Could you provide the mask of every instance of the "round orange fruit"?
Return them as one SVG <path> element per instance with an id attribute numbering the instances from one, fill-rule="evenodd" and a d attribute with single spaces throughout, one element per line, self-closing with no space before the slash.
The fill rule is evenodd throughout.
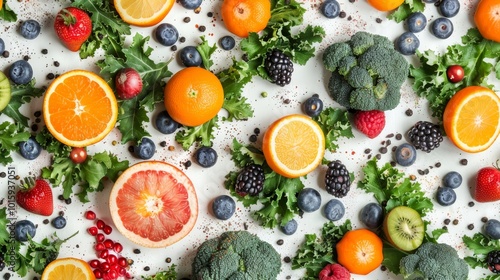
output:
<path id="1" fill-rule="evenodd" d="M 290 178 L 295 178 L 306 175 L 317 167 L 322 161 L 325 151 L 325 139 L 324 134 L 320 126 L 308 116 L 298 114 L 294 114 L 280 118 L 269 126 L 264 135 L 262 145 L 262 149 L 267 163 L 273 171 L 283 176 Z"/>
<path id="2" fill-rule="evenodd" d="M 164 103 L 167 111 L 174 120 L 183 125 L 192 127 L 201 125 L 215 117 L 221 109 L 224 102 L 224 92 L 220 80 L 211 72 L 199 67 L 186 67 L 174 74 L 168 81 L 164 90 Z"/>
<path id="3" fill-rule="evenodd" d="M 271 17 L 271 4 L 270 0 L 224 0 L 221 7 L 221 13 L 222 19 L 227 29 L 232 33 L 240 37 L 247 38 L 250 32 L 260 32 L 266 27 Z"/>
<path id="4" fill-rule="evenodd" d="M 153 26 L 161 22 L 166 16 L 174 5 L 175 0 L 114 0 L 114 6 L 123 21 L 129 24 L 142 27 L 146 27 Z"/>
<path id="5" fill-rule="evenodd" d="M 497 0 L 481 0 L 478 4 L 475 11 L 474 16 L 474 21 L 479 31 L 484 38 L 497 42 L 500 42 L 500 2 Z"/>
<path id="6" fill-rule="evenodd" d="M 494 91 L 488 88 L 480 86 L 468 86 L 459 91 L 450 99 L 445 108 L 443 115 L 443 124 L 446 134 L 453 143 L 459 148 L 464 151 L 473 153 L 483 151 L 489 148 L 497 138 L 500 132 L 500 98 Z"/>
<path id="7" fill-rule="evenodd" d="M 196 222 L 198 214 L 198 203 L 195 189 L 190 179 L 178 168 L 168 163 L 159 161 L 144 161 L 130 167 L 123 172 L 116 181 L 110 194 L 109 205 L 112 219 L 119 232 L 132 241 L 144 247 L 159 248 L 168 246 L 184 238 L 192 229 Z"/>
<path id="8" fill-rule="evenodd" d="M 53 261 L 48 264 L 43 271 L 41 278 L 41 280 L 58 280 L 62 279 L 95 280 L 95 276 L 91 268 L 88 263 L 83 260 L 75 258 L 70 257 L 68 258 L 60 258 Z"/>
<path id="9" fill-rule="evenodd" d="M 45 93 L 43 104 L 43 116 L 47 128 L 52 135 L 63 144 L 74 147 L 85 147 L 96 143 L 105 138 L 115 126 L 118 115 L 118 104 L 114 93 L 106 81 L 96 74 L 86 70 L 72 70 L 61 75 L 51 83 Z"/>
<path id="10" fill-rule="evenodd" d="M 371 6 L 380 11 L 390 11 L 395 9 L 402 5 L 404 2 L 404 0 L 368 0 L 368 2 Z"/>
<path id="11" fill-rule="evenodd" d="M 356 274 L 365 275 L 371 272 L 380 266 L 383 260 L 383 243 L 379 236 L 378 236 L 373 232 L 367 229 L 362 228 L 348 231 L 336 245 L 337 255 L 338 256 L 337 261 L 352 273 Z"/>

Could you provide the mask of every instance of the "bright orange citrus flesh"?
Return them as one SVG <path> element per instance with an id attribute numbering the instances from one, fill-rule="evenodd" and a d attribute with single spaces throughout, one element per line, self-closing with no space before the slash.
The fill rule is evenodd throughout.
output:
<path id="1" fill-rule="evenodd" d="M 481 0 L 478 4 L 474 16 L 474 21 L 479 31 L 484 38 L 497 42 L 500 42 L 500 2 L 497 0 Z"/>
<path id="2" fill-rule="evenodd" d="M 94 280 L 96 279 L 92 270 L 90 266 L 84 261 L 80 259 L 69 257 L 71 258 L 63 258 L 57 259 L 49 263 L 46 268 L 45 268 L 41 277 L 41 280 L 59 280 L 63 279 L 82 280 Z"/>
<path id="3" fill-rule="evenodd" d="M 262 149 L 267 163 L 273 171 L 283 176 L 290 178 L 295 178 L 306 175 L 316 168 L 322 161 L 325 151 L 325 139 L 324 134 L 320 126 L 308 116 L 297 114 L 283 117 L 272 123 L 266 131 L 263 138 Z"/>
<path id="4" fill-rule="evenodd" d="M 118 13 L 123 21 L 129 24 L 142 27 L 146 27 L 153 26 L 157 24 L 163 20 L 172 8 L 176 0 L 114 0 L 114 5 Z"/>
<path id="5" fill-rule="evenodd" d="M 368 0 L 368 3 L 376 9 L 380 11 L 389 11 L 393 10 L 397 8 L 404 3 L 404 0 Z"/>
<path id="6" fill-rule="evenodd" d="M 380 266 L 383 260 L 383 241 L 374 233 L 367 229 L 357 229 L 348 231 L 336 245 L 337 254 L 338 256 L 337 261 L 352 273 L 357 274 L 364 275 L 368 274 Z"/>
<path id="7" fill-rule="evenodd" d="M 247 38 L 250 32 L 260 32 L 266 27 L 271 17 L 271 4 L 269 0 L 224 0 L 221 7 L 221 13 L 222 19 L 227 29 L 232 33 L 240 37 Z"/>
<path id="8" fill-rule="evenodd" d="M 174 120 L 183 125 L 192 127 L 203 124 L 215 117 L 221 109 L 224 102 L 224 93 L 223 88 L 219 80 L 214 74 L 209 71 L 199 67 L 186 67 L 174 74 L 168 81 L 164 90 L 164 103 L 167 111 Z"/>
<path id="9" fill-rule="evenodd" d="M 0 0 L 0 12 L 3 8 L 3 0 Z"/>
<path id="10" fill-rule="evenodd" d="M 447 104 L 443 116 L 443 124 L 446 134 L 453 143 L 459 148 L 464 151 L 472 153 L 480 152 L 489 148 L 497 138 L 500 133 L 500 99 L 496 93 L 489 88 L 478 86 L 469 86 L 457 92 L 450 100 Z"/>
<path id="11" fill-rule="evenodd" d="M 110 195 L 109 202 L 110 212 L 116 228 L 126 237 L 132 241 L 144 247 L 159 248 L 168 246 L 180 240 L 190 232 L 196 223 L 198 212 L 198 203 L 195 189 L 190 179 L 178 168 L 165 162 L 157 161 L 144 161 L 130 167 L 122 173 L 115 183 Z"/>
<path id="12" fill-rule="evenodd" d="M 92 72 L 84 70 L 74 70 L 65 73 L 58 77 L 51 83 L 46 92 L 43 103 L 43 112 L 44 120 L 49 131 L 57 140 L 64 144 L 75 147 L 84 147 L 97 143 L 107 136 L 114 127 L 116 123 L 118 115 L 118 107 L 116 98 L 113 91 L 103 78 Z"/>

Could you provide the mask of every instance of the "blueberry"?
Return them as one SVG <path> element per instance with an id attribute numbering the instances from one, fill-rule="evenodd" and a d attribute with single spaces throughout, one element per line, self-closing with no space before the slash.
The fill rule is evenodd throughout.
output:
<path id="1" fill-rule="evenodd" d="M 340 13 L 340 7 L 339 3 L 335 0 L 326 0 L 321 4 L 320 8 L 321 12 L 325 17 L 330 18 L 336 18 Z"/>
<path id="2" fill-rule="evenodd" d="M 230 50 L 234 48 L 235 46 L 235 40 L 232 36 L 226 35 L 227 36 L 223 36 L 219 41 L 219 43 L 222 49 L 226 50 Z"/>
<path id="3" fill-rule="evenodd" d="M 170 134 L 175 132 L 179 126 L 179 123 L 172 119 L 166 110 L 161 112 L 156 116 L 155 122 L 157 130 L 164 134 Z"/>
<path id="4" fill-rule="evenodd" d="M 298 227 L 298 224 L 296 220 L 293 219 L 289 221 L 283 226 L 281 226 L 281 229 L 284 234 L 289 235 L 293 235 L 296 231 Z"/>
<path id="5" fill-rule="evenodd" d="M 414 33 L 410 32 L 405 32 L 401 35 L 400 35 L 396 41 L 396 46 L 400 53 L 404 55 L 413 55 L 419 47 L 420 46 L 420 42 L 418 38 L 416 37 Z"/>
<path id="6" fill-rule="evenodd" d="M 454 30 L 453 24 L 449 19 L 441 17 L 441 18 L 436 19 L 432 24 L 432 25 L 431 29 L 434 36 L 440 39 L 444 39 L 449 38 L 452 34 Z"/>
<path id="7" fill-rule="evenodd" d="M 28 241 L 28 234 L 31 238 L 35 236 L 36 232 L 36 228 L 34 224 L 31 221 L 27 220 L 20 220 L 15 223 L 14 233 L 15 235 L 15 239 L 22 242 L 27 241 Z"/>
<path id="8" fill-rule="evenodd" d="M 373 202 L 365 205 L 360 212 L 360 219 L 361 221 L 367 228 L 371 229 L 375 229 L 379 228 L 382 224 L 384 219 L 384 211 L 380 204 Z"/>
<path id="9" fill-rule="evenodd" d="M 167 23 L 163 23 L 159 25 L 158 25 L 154 33 L 156 40 L 161 44 L 165 46 L 170 46 L 174 45 L 177 41 L 179 36 L 179 34 L 177 30 L 172 24 Z"/>
<path id="10" fill-rule="evenodd" d="M 448 172 L 443 178 L 443 186 L 453 188 L 457 188 L 461 185 L 462 181 L 462 175 L 455 171 L 450 171 L 452 172 Z"/>
<path id="11" fill-rule="evenodd" d="M 412 144 L 404 143 L 400 145 L 396 148 L 395 155 L 396 162 L 402 166 L 409 166 L 413 164 L 416 160 L 417 153 L 415 148 Z"/>
<path id="12" fill-rule="evenodd" d="M 236 205 L 236 204 L 233 198 L 227 195 L 220 195 L 214 199 L 212 206 L 212 209 L 216 218 L 222 220 L 227 220 L 232 217 L 235 211 Z"/>
<path id="13" fill-rule="evenodd" d="M 328 220 L 333 221 L 337 221 L 341 219 L 344 216 L 345 212 L 345 208 L 343 204 L 340 200 L 336 199 L 330 199 L 325 205 L 323 209 L 324 214 Z"/>
<path id="14" fill-rule="evenodd" d="M 25 21 L 21 23 L 20 30 L 21 35 L 26 39 L 35 39 L 39 34 L 41 30 L 41 27 L 39 23 L 35 20 L 30 19 Z"/>
<path id="15" fill-rule="evenodd" d="M 217 161 L 217 157 L 218 157 L 217 153 L 213 148 L 206 146 L 201 146 L 195 153 L 195 158 L 199 165 L 206 168 L 214 166 Z"/>
<path id="16" fill-rule="evenodd" d="M 40 154 L 42 150 L 40 144 L 36 141 L 35 137 L 29 137 L 27 141 L 23 141 L 19 142 L 19 149 L 20 153 L 25 159 L 32 160 L 37 158 Z"/>
<path id="17" fill-rule="evenodd" d="M 321 204 L 321 197 L 318 191 L 312 188 L 304 188 L 304 189 L 300 191 L 297 198 L 297 202 L 298 206 L 302 211 L 307 212 L 313 212 L 319 209 L 319 208 Z"/>
<path id="18" fill-rule="evenodd" d="M 191 46 L 187 46 L 180 50 L 180 58 L 183 65 L 187 67 L 196 66 L 200 66 L 202 63 L 202 59 L 200 54 L 196 48 L 197 47 Z"/>
<path id="19" fill-rule="evenodd" d="M 0 38 L 0 56 L 5 50 L 5 43 L 4 43 L 3 39 Z"/>
<path id="20" fill-rule="evenodd" d="M 58 216 L 52 220 L 51 223 L 53 227 L 57 229 L 61 229 L 65 227 L 66 225 L 66 219 L 62 216 Z"/>
<path id="21" fill-rule="evenodd" d="M 189 9 L 193 10 L 197 8 L 201 5 L 202 1 L 203 0 L 180 0 L 179 2 L 185 9 Z"/>
<path id="22" fill-rule="evenodd" d="M 483 229 L 485 235 L 492 239 L 496 240 L 500 239 L 500 221 L 499 221 L 495 219 L 490 219 L 484 224 Z"/>
<path id="23" fill-rule="evenodd" d="M 140 142 L 140 144 L 135 146 L 133 150 L 136 157 L 146 160 L 152 158 L 155 152 L 156 148 L 154 143 L 151 139 L 144 137 Z"/>
<path id="24" fill-rule="evenodd" d="M 410 32 L 417 33 L 421 31 L 425 28 L 427 24 L 427 20 L 425 15 L 423 13 L 419 12 L 414 12 L 408 17 L 406 21 L 408 29 Z"/>
<path id="25" fill-rule="evenodd" d="M 458 13 L 460 9 L 460 4 L 458 0 L 442 0 L 439 5 L 439 8 L 440 12 L 443 16 L 448 18 L 453 17 L 458 14 Z"/>
<path id="26" fill-rule="evenodd" d="M 451 205 L 455 202 L 457 197 L 455 192 L 452 188 L 446 187 L 439 187 L 436 193 L 436 199 L 439 204 L 443 206 L 447 206 Z"/>
<path id="27" fill-rule="evenodd" d="M 317 96 L 315 95 L 311 97 L 310 97 L 305 101 L 303 105 L 303 109 L 305 114 L 311 117 L 315 117 L 319 115 L 322 112 L 323 108 L 323 103 L 321 99 Z"/>
<path id="28" fill-rule="evenodd" d="M 27 61 L 23 60 L 18 60 L 11 65 L 9 70 L 9 74 L 10 78 L 14 83 L 19 84 L 26 84 L 30 82 L 32 80 L 33 76 L 33 70 L 31 66 Z"/>

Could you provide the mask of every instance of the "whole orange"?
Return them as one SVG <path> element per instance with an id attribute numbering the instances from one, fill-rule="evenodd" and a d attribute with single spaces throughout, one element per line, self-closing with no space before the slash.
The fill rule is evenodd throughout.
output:
<path id="1" fill-rule="evenodd" d="M 496 0 L 481 0 L 479 2 L 474 15 L 474 21 L 479 31 L 484 38 L 488 39 L 493 41 L 500 42 L 500 1 Z"/>
<path id="2" fill-rule="evenodd" d="M 375 8 L 380 11 L 389 11 L 393 10 L 397 8 L 404 3 L 404 0 L 367 0 L 369 4 Z"/>
<path id="3" fill-rule="evenodd" d="M 164 103 L 167 111 L 174 120 L 183 125 L 192 127 L 201 125 L 215 117 L 222 107 L 224 100 L 224 93 L 223 88 L 219 80 L 214 74 L 209 71 L 199 67 L 187 67 L 174 74 L 167 83 L 164 90 Z"/>
<path id="4" fill-rule="evenodd" d="M 383 260 L 383 244 L 381 239 L 373 232 L 367 229 L 362 228 L 360 229 L 352 230 L 348 231 L 336 245 L 337 254 L 338 256 L 337 261 L 352 273 L 357 274 L 366 275 L 380 266 Z"/>
<path id="5" fill-rule="evenodd" d="M 221 13 L 222 19 L 227 29 L 232 33 L 240 37 L 248 37 L 250 32 L 260 32 L 266 27 L 271 17 L 271 4 L 269 0 L 224 0 L 221 7 Z"/>

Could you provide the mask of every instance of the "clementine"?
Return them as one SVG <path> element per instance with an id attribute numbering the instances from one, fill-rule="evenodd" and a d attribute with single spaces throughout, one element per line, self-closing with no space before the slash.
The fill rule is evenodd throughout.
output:
<path id="1" fill-rule="evenodd" d="M 500 42 L 500 2 L 497 0 L 481 0 L 478 4 L 474 16 L 474 21 L 479 31 L 484 38 L 488 39 L 493 41 Z"/>
<path id="2" fill-rule="evenodd" d="M 114 6 L 123 21 L 132 25 L 138 26 L 145 27 L 153 26 L 162 21 L 169 12 L 173 6 L 176 0 L 114 0 Z"/>
<path id="3" fill-rule="evenodd" d="M 375 233 L 367 229 L 362 228 L 348 231 L 336 245 L 337 254 L 338 256 L 337 261 L 352 273 L 357 274 L 366 275 L 380 266 L 383 260 L 383 241 Z"/>
<path id="4" fill-rule="evenodd" d="M 224 0 L 221 7 L 221 13 L 222 19 L 227 29 L 232 33 L 240 37 L 248 37 L 250 32 L 260 32 L 266 27 L 271 17 L 271 4 L 269 0 Z"/>
<path id="5" fill-rule="evenodd" d="M 380 11 L 389 11 L 393 10 L 397 8 L 404 3 L 404 0 L 367 0 L 370 5 Z"/>

